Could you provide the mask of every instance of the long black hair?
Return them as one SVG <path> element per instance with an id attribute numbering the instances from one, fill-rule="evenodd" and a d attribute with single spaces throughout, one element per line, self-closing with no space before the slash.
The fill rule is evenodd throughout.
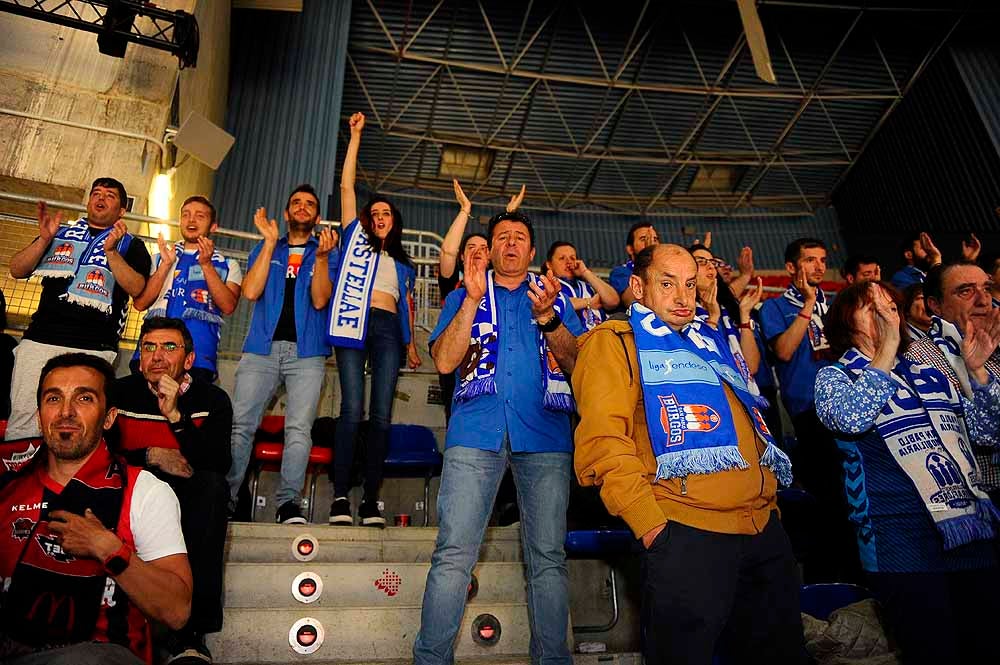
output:
<path id="1" fill-rule="evenodd" d="M 403 218 L 397 207 L 387 198 L 376 194 L 366 204 L 359 213 L 360 222 L 367 236 L 370 245 L 374 250 L 385 251 L 395 260 L 408 266 L 413 267 L 412 261 L 402 244 Z M 393 223 L 384 241 L 378 238 L 374 232 L 371 215 L 371 208 L 376 203 L 384 203 L 389 206 L 392 216 Z"/>

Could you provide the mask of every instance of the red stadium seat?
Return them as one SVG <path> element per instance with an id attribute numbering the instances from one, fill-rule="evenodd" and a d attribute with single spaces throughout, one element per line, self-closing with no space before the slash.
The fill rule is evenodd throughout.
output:
<path id="1" fill-rule="evenodd" d="M 250 482 L 251 504 L 251 521 L 253 521 L 256 513 L 259 478 L 262 471 L 279 471 L 283 453 L 283 445 L 284 416 L 276 415 L 269 415 L 264 417 L 254 439 L 251 463 L 252 469 Z M 320 476 L 332 463 L 333 453 L 331 448 L 313 446 L 310 452 L 307 470 L 307 479 L 309 490 L 308 519 L 312 523 L 315 503 L 317 481 Z"/>

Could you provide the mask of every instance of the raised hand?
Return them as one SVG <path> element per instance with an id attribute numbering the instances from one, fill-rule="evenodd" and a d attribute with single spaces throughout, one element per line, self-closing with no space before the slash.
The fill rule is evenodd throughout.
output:
<path id="1" fill-rule="evenodd" d="M 798 268 L 794 280 L 795 285 L 803 296 L 804 302 L 808 303 L 812 302 L 814 303 L 817 297 L 817 288 L 809 284 L 805 267 L 803 266 Z"/>
<path id="2" fill-rule="evenodd" d="M 712 231 L 706 231 L 704 235 L 703 239 L 701 243 L 706 249 L 710 249 L 712 241 Z"/>
<path id="3" fill-rule="evenodd" d="M 320 231 L 319 238 L 319 245 L 316 251 L 316 258 L 326 258 L 334 248 L 336 245 L 336 241 L 334 237 L 334 233 L 329 227 L 325 227 Z"/>
<path id="4" fill-rule="evenodd" d="M 506 212 L 515 212 L 520 206 L 526 193 L 526 187 L 523 183 L 518 193 L 512 196 L 506 207 Z"/>
<path id="5" fill-rule="evenodd" d="M 180 414 L 177 408 L 177 403 L 180 390 L 180 386 L 177 381 L 165 373 L 160 378 L 156 387 L 156 394 L 158 402 L 158 407 L 162 415 L 172 422 L 175 422 L 180 419 Z"/>
<path id="6" fill-rule="evenodd" d="M 349 120 L 349 126 L 352 137 L 356 136 L 360 138 L 365 124 L 365 118 L 364 114 L 360 112 L 353 113 Z"/>
<path id="7" fill-rule="evenodd" d="M 967 321 L 965 327 L 966 328 L 961 348 L 961 354 L 969 371 L 974 374 L 983 369 L 986 362 L 1000 344 L 1000 309 L 991 308 L 987 316 L 979 320 L 970 317 Z"/>
<path id="8" fill-rule="evenodd" d="M 266 210 L 262 207 L 257 209 L 254 216 L 253 222 L 258 231 L 263 237 L 265 242 L 272 245 L 276 244 L 279 236 L 277 222 L 273 219 L 267 219 Z"/>
<path id="9" fill-rule="evenodd" d="M 587 272 L 588 268 L 582 259 L 577 259 L 571 271 L 574 276 L 580 278 Z"/>
<path id="10" fill-rule="evenodd" d="M 104 243 L 104 250 L 106 255 L 114 253 L 117 253 L 117 247 L 119 242 L 127 233 L 127 227 L 124 221 L 119 219 L 113 225 Z"/>
<path id="11" fill-rule="evenodd" d="M 714 323 L 718 321 L 721 315 L 721 308 L 718 302 L 718 280 L 712 280 L 706 288 L 698 287 L 698 296 L 702 305 L 708 312 L 710 322 Z"/>
<path id="12" fill-rule="evenodd" d="M 40 200 L 37 204 L 37 212 L 39 231 L 39 235 L 43 240 L 47 242 L 51 241 L 58 231 L 63 218 L 62 212 L 57 212 L 54 217 L 48 214 L 47 206 L 45 202 Z"/>
<path id="13" fill-rule="evenodd" d="M 754 275 L 754 265 L 752 248 L 748 246 L 741 249 L 737 263 L 739 269 L 740 275 Z"/>
<path id="14" fill-rule="evenodd" d="M 962 255 L 964 260 L 972 262 L 976 261 L 982 249 L 981 243 L 975 235 L 970 233 L 970 241 L 962 240 Z"/>
<path id="15" fill-rule="evenodd" d="M 453 178 L 453 185 L 456 198 L 462 212 L 467 214 L 471 213 L 471 202 L 466 195 L 459 182 L 456 178 Z"/>
<path id="16" fill-rule="evenodd" d="M 872 284 L 869 288 L 874 289 L 874 297 L 873 301 L 876 324 L 882 344 L 892 344 L 897 348 L 900 340 L 900 316 L 895 303 L 880 286 Z"/>
<path id="17" fill-rule="evenodd" d="M 757 277 L 755 287 L 748 289 L 741 297 L 739 301 L 739 305 L 741 316 L 741 320 L 745 322 L 750 320 L 750 315 L 754 309 L 761 300 L 763 292 L 763 285 L 761 277 Z"/>
<path id="18" fill-rule="evenodd" d="M 482 298 L 486 291 L 486 271 L 488 260 L 485 250 L 481 249 L 475 251 L 466 264 L 463 279 L 463 285 L 466 290 L 468 298 L 478 303 Z"/>
<path id="19" fill-rule="evenodd" d="M 203 236 L 199 236 L 197 239 L 198 249 L 198 263 L 204 266 L 210 265 L 211 263 L 214 252 L 214 241 L 207 237 Z"/>
<path id="20" fill-rule="evenodd" d="M 927 254 L 930 265 L 935 265 L 941 263 L 942 259 L 942 255 L 940 251 L 933 242 L 929 234 L 925 232 L 921 232 L 919 238 L 920 245 Z"/>
<path id="21" fill-rule="evenodd" d="M 548 319 L 556 315 L 553 306 L 561 290 L 561 285 L 552 271 L 548 270 L 546 274 L 541 276 L 537 283 L 529 278 L 529 290 L 527 294 L 531 302 L 532 314 L 535 319 Z"/>
<path id="22" fill-rule="evenodd" d="M 157 242 L 161 259 L 161 265 L 166 265 L 171 266 L 175 263 L 176 257 L 176 250 L 174 244 L 167 241 L 161 233 L 157 238 Z"/>

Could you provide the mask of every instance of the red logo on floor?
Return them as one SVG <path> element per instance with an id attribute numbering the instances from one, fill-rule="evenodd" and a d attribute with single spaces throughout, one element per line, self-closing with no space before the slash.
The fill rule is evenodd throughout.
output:
<path id="1" fill-rule="evenodd" d="M 374 586 L 378 589 L 385 592 L 387 596 L 393 597 L 398 593 L 401 583 L 401 577 L 393 571 L 385 569 L 381 577 L 374 581 Z"/>

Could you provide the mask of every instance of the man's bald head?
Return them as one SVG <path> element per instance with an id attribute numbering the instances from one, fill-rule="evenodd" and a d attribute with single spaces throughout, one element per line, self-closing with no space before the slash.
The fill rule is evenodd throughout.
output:
<path id="1" fill-rule="evenodd" d="M 695 311 L 696 293 L 697 265 L 692 255 L 686 248 L 672 244 L 659 244 L 647 248 L 636 255 L 630 285 L 637 302 L 652 310 L 657 316 L 674 330 L 679 330 L 693 319 Z"/>

